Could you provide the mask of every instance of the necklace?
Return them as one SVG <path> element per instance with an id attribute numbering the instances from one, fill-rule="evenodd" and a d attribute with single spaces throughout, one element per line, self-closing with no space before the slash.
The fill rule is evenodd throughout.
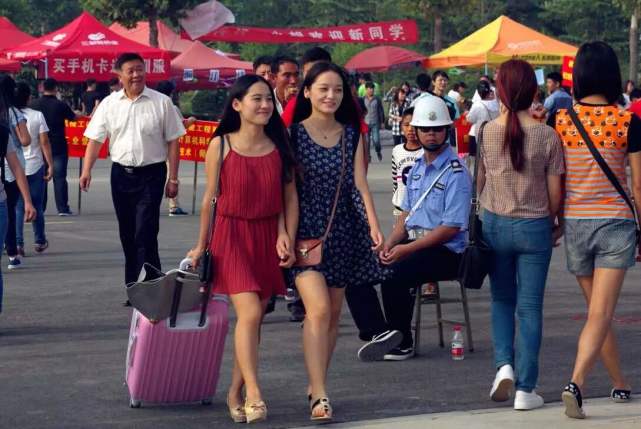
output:
<path id="1" fill-rule="evenodd" d="M 342 127 L 331 131 L 327 134 L 315 126 L 310 123 L 310 121 L 307 121 L 306 125 L 310 126 L 312 129 L 314 131 L 322 136 L 324 140 L 328 140 L 330 136 L 331 137 L 336 135 L 340 132 L 342 132 Z"/>

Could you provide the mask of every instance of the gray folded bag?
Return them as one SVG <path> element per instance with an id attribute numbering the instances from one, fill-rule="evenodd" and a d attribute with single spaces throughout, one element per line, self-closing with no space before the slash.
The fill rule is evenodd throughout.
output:
<path id="1" fill-rule="evenodd" d="M 175 300 L 178 304 L 177 312 L 184 312 L 192 310 L 202 303 L 204 291 L 203 285 L 200 281 L 198 274 L 180 269 L 174 269 L 164 273 L 149 264 L 145 263 L 142 268 L 138 281 L 126 285 L 126 291 L 131 305 L 148 319 L 152 321 L 160 321 L 170 317 Z M 183 286 L 178 288 L 180 293 L 176 293 L 178 284 Z"/>

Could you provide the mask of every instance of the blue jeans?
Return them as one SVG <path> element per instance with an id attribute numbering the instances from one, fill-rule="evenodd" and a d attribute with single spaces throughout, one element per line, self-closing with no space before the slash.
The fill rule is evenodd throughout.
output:
<path id="1" fill-rule="evenodd" d="M 43 244 L 47 241 L 45 234 L 44 203 L 44 191 L 46 184 L 44 180 L 44 174 L 45 168 L 43 165 L 36 173 L 27 176 L 28 183 L 32 202 L 37 214 L 36 219 L 32 222 L 36 244 Z M 16 240 L 18 246 L 24 247 L 24 202 L 21 195 L 17 201 L 16 212 Z"/>
<path id="2" fill-rule="evenodd" d="M 0 249 L 4 248 L 4 240 L 6 235 L 8 222 L 8 213 L 6 201 L 1 201 L 0 204 Z M 2 312 L 3 292 L 3 283 L 2 272 L 0 269 L 0 313 Z M 1 257 L 2 252 L 0 252 Z"/>
<path id="3" fill-rule="evenodd" d="M 507 363 L 516 369 L 516 389 L 530 393 L 536 386 L 538 377 L 538 361 L 542 335 L 542 310 L 546 280 L 552 252 L 552 227 L 549 218 L 538 218 L 532 219 L 503 217 L 484 210 L 482 217 L 483 224 L 482 229 L 483 237 L 495 253 L 490 270 L 490 276 L 492 303 L 492 332 L 495 356 L 495 365 L 497 369 Z M 515 362 L 515 315 L 519 322 L 518 338 L 516 342 L 516 366 Z"/>
<path id="4" fill-rule="evenodd" d="M 373 143 L 376 153 L 381 153 L 380 132 L 380 124 L 377 123 L 373 124 L 368 124 L 368 136 L 369 148 Z M 369 152 L 371 155 L 371 150 Z"/>

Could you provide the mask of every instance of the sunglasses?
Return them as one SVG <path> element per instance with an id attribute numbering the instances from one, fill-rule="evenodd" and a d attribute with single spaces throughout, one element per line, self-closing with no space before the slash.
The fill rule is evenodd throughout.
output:
<path id="1" fill-rule="evenodd" d="M 424 127 L 417 127 L 417 129 L 423 133 L 427 133 L 431 131 L 432 131 L 435 133 L 439 133 L 443 131 L 448 127 L 444 126 L 440 126 L 428 127 L 422 126 Z"/>

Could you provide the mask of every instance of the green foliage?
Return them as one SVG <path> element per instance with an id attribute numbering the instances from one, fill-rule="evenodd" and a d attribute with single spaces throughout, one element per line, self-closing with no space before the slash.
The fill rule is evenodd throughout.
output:
<path id="1" fill-rule="evenodd" d="M 200 118 L 214 119 L 219 118 L 222 114 L 227 93 L 226 89 L 212 90 L 214 91 L 206 90 L 197 91 L 191 101 L 191 106 L 190 113 Z M 187 106 L 183 106 L 186 113 L 187 111 Z"/>
<path id="2" fill-rule="evenodd" d="M 0 15 L 7 17 L 23 31 L 36 36 L 45 34 L 55 30 L 65 25 L 77 17 L 83 11 L 78 0 L 0 0 Z"/>

